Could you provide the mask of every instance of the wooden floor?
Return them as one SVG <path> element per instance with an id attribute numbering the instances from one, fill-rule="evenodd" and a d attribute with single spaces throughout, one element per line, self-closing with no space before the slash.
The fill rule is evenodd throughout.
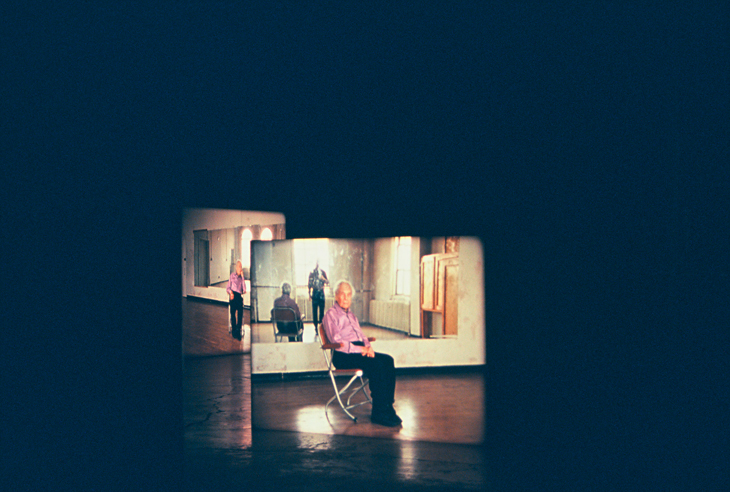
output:
<path id="1" fill-rule="evenodd" d="M 358 490 L 396 489 L 400 491 L 484 490 L 487 484 L 484 447 L 473 445 L 483 440 L 483 373 L 478 371 L 450 374 L 398 375 L 396 407 L 404 422 L 401 428 L 387 428 L 369 423 L 369 409 L 361 407 L 357 424 L 347 420 L 339 408 L 330 408 L 328 421 L 324 411 L 324 403 L 328 397 L 327 379 L 251 383 L 250 353 L 215 357 L 193 357 L 184 359 L 183 394 L 186 490 L 331 491 L 333 482 L 358 483 Z"/>
<path id="2" fill-rule="evenodd" d="M 457 374 L 439 374 L 436 368 L 431 374 L 401 375 L 397 378 L 396 396 L 396 409 L 404 422 L 402 427 L 393 429 L 371 424 L 369 420 L 370 406 L 358 407 L 354 412 L 358 419 L 356 424 L 334 403 L 325 414 L 323 405 L 333 394 L 330 379 L 324 378 L 269 382 L 259 381 L 253 387 L 253 408 L 247 399 L 252 395 L 250 366 L 234 367 L 230 365 L 245 362 L 229 358 L 193 363 L 187 359 L 197 356 L 226 355 L 240 354 L 250 351 L 250 343 L 275 342 L 271 323 L 247 324 L 243 342 L 233 339 L 228 332 L 228 308 L 225 304 L 183 297 L 183 340 L 187 366 L 197 368 L 194 372 L 188 374 L 185 382 L 194 400 L 198 391 L 205 387 L 204 395 L 213 390 L 229 396 L 222 399 L 215 396 L 217 405 L 226 405 L 229 398 L 236 398 L 235 405 L 248 409 L 246 414 L 239 415 L 220 411 L 220 406 L 208 419 L 220 414 L 228 415 L 228 425 L 237 420 L 246 420 L 249 429 L 252 423 L 259 429 L 384 438 L 403 440 L 471 444 L 481 444 L 483 431 L 484 395 L 483 371 L 479 368 Z M 405 337 L 400 332 L 364 325 L 363 332 L 380 340 Z M 310 323 L 305 324 L 304 343 L 314 343 L 314 326 Z M 194 421 L 199 417 L 192 407 L 186 409 L 186 417 Z M 241 442 L 251 439 L 238 436 L 237 440 Z M 247 388 L 231 386 L 245 384 Z M 246 321 L 250 312 L 245 310 Z"/>
<path id="3" fill-rule="evenodd" d="M 183 352 L 186 357 L 193 356 L 208 356 L 234 354 L 238 354 L 250 352 L 251 337 L 250 318 L 250 311 L 244 308 L 244 339 L 240 341 L 232 337 L 229 331 L 229 309 L 227 304 L 208 300 L 189 297 L 182 297 L 183 337 Z"/>
<path id="4" fill-rule="evenodd" d="M 359 419 L 355 422 L 347 417 L 335 400 L 325 414 L 324 404 L 334 393 L 330 380 L 324 378 L 267 382 L 255 382 L 252 392 L 253 426 L 262 429 L 420 441 L 467 444 L 482 444 L 484 428 L 484 376 L 480 367 L 457 374 L 436 374 L 402 375 L 397 376 L 395 409 L 403 421 L 402 427 L 390 428 L 370 423 L 370 404 L 353 409 L 352 414 Z M 349 378 L 338 378 L 341 385 L 345 385 Z"/>
<path id="5" fill-rule="evenodd" d="M 251 393 L 251 373 L 250 354 L 215 357 L 189 358 L 184 359 L 183 386 L 183 411 L 186 449 L 197 446 L 210 447 L 250 447 L 252 442 Z"/>

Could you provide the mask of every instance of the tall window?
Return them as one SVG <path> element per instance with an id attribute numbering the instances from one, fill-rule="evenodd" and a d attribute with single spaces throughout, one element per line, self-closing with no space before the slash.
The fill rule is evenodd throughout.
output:
<path id="1" fill-rule="evenodd" d="M 250 268 L 250 250 L 251 246 L 252 234 L 251 230 L 247 228 L 242 232 L 241 247 L 241 260 L 243 268 Z"/>
<path id="2" fill-rule="evenodd" d="M 395 291 L 396 295 L 410 296 L 411 255 L 411 237 L 395 237 L 396 249 L 396 260 Z"/>
<path id="3" fill-rule="evenodd" d="M 293 239 L 293 250 L 295 270 L 295 280 L 297 285 L 307 287 L 308 285 L 309 274 L 315 267 L 318 260 L 320 269 L 325 271 L 329 278 L 329 240 L 325 238 L 323 239 Z"/>
<path id="4" fill-rule="evenodd" d="M 261 235 L 261 240 L 269 241 L 273 239 L 273 235 L 271 229 L 267 227 L 262 230 Z"/>

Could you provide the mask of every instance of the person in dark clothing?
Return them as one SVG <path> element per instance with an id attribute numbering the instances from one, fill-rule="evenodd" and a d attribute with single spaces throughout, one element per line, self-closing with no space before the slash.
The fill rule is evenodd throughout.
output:
<path id="1" fill-rule="evenodd" d="M 294 312 L 295 319 L 293 320 L 282 319 L 282 321 L 291 321 L 292 330 L 295 335 L 302 321 L 302 317 L 298 306 L 294 300 L 290 298 L 291 290 L 291 285 L 285 282 L 282 286 L 282 296 L 278 297 L 274 302 L 274 309 L 282 307 L 291 308 Z M 302 341 L 302 336 L 293 335 L 288 337 L 290 342 L 297 341 Z M 280 316 L 286 316 L 286 314 L 291 314 L 291 312 L 284 310 L 277 316 L 277 320 L 281 319 Z"/>
<path id="2" fill-rule="evenodd" d="M 235 272 L 231 273 L 226 291 L 229 295 L 229 304 L 231 324 L 231 330 L 232 336 L 238 340 L 241 340 L 243 336 L 242 325 L 243 327 L 243 296 L 246 292 L 245 280 L 243 274 L 243 269 L 241 261 L 236 262 Z"/>
<path id="3" fill-rule="evenodd" d="M 324 270 L 320 270 L 318 261 L 314 270 L 310 273 L 309 278 L 308 287 L 309 297 L 312 303 L 313 313 L 313 322 L 316 334 L 318 331 L 318 326 L 321 321 L 324 314 L 325 296 L 324 287 L 330 283 Z"/>
<path id="4" fill-rule="evenodd" d="M 374 352 L 369 340 L 363 333 L 356 317 L 350 309 L 353 289 L 348 282 L 339 282 L 335 294 L 336 303 L 326 312 L 322 322 L 328 340 L 332 343 L 339 343 L 341 346 L 333 351 L 332 362 L 337 369 L 362 369 L 364 374 L 368 378 L 372 403 L 371 422 L 385 426 L 394 427 L 403 423 L 393 407 L 396 382 L 393 356 Z"/>

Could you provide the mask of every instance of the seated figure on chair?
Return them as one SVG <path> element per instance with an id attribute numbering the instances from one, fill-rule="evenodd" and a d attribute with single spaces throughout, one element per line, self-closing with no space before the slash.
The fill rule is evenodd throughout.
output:
<path id="1" fill-rule="evenodd" d="M 393 407 L 396 381 L 395 377 L 394 360 L 390 355 L 374 352 L 367 337 L 363 333 L 357 319 L 350 309 L 353 292 L 351 285 L 347 281 L 338 282 L 335 294 L 335 303 L 325 314 L 321 323 L 330 342 L 341 344 L 340 348 L 334 350 L 332 362 L 337 369 L 361 369 L 369 381 L 370 393 L 373 404 L 371 418 L 371 422 L 387 426 L 398 426 L 402 421 L 397 415 Z"/>
<path id="2" fill-rule="evenodd" d="M 281 319 L 277 317 L 278 320 L 285 321 L 290 321 L 289 325 L 291 326 L 292 336 L 288 337 L 290 342 L 298 341 L 302 341 L 301 335 L 297 336 L 298 328 L 302 321 L 302 316 L 298 306 L 294 300 L 290 298 L 291 290 L 291 285 L 286 282 L 282 284 L 282 295 L 274 300 L 274 311 L 278 308 L 289 308 L 294 311 L 295 319 L 293 320 L 289 320 L 285 317 Z"/>

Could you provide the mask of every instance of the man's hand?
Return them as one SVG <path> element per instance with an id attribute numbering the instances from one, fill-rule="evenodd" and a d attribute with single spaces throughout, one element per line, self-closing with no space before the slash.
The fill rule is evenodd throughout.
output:
<path id="1" fill-rule="evenodd" d="M 232 291 L 230 294 L 229 292 L 229 296 L 230 300 L 233 300 L 234 299 L 234 295 Z"/>
<path id="2" fill-rule="evenodd" d="M 366 346 L 368 347 L 363 346 L 365 347 L 361 347 L 361 350 L 362 356 L 374 358 L 374 351 L 371 346 Z"/>

